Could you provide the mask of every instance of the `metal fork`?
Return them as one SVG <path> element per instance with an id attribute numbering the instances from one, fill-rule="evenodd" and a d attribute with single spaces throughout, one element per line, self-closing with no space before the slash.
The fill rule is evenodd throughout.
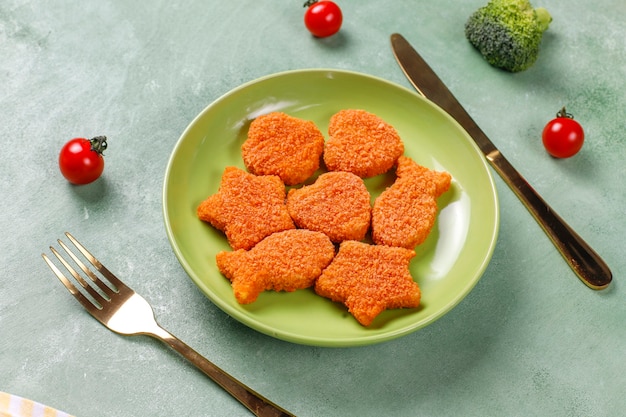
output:
<path id="1" fill-rule="evenodd" d="M 81 275 L 54 247 L 50 246 L 52 252 L 80 285 L 82 290 L 76 287 L 44 253 L 42 257 L 58 278 L 68 290 L 83 306 L 89 313 L 110 330 L 123 335 L 147 335 L 162 341 L 178 352 L 239 401 L 255 415 L 264 417 L 295 416 L 268 400 L 209 361 L 180 340 L 161 327 L 156 321 L 152 307 L 145 299 L 123 283 L 67 231 L 65 234 L 72 243 L 106 280 L 100 278 L 59 238 L 58 243 L 71 258 L 76 265 L 89 277 L 91 283 L 87 282 Z"/>

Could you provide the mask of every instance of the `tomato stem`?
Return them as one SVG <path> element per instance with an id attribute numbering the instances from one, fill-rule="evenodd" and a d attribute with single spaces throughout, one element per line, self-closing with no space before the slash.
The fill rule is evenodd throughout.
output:
<path id="1" fill-rule="evenodd" d="M 90 138 L 91 150 L 95 152 L 96 152 L 101 155 L 103 155 L 103 151 L 107 149 L 107 147 L 106 136 L 97 136 L 91 139 Z"/>
<path id="2" fill-rule="evenodd" d="M 309 7 L 318 2 L 318 0 L 308 0 L 304 3 L 303 7 Z"/>
<path id="3" fill-rule="evenodd" d="M 573 115 L 572 114 L 567 112 L 565 106 L 563 106 L 561 110 L 556 114 L 556 117 L 574 119 Z"/>

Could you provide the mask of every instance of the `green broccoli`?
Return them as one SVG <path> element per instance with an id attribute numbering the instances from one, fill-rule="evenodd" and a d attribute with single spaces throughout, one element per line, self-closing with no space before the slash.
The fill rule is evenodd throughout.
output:
<path id="1" fill-rule="evenodd" d="M 538 56 L 542 36 L 552 19 L 548 11 L 542 7 L 534 9 L 528 0 L 490 0 L 487 5 L 476 10 L 469 18 L 465 25 L 465 34 L 470 43 L 480 52 L 491 65 L 513 72 L 524 71 L 534 64 Z"/>

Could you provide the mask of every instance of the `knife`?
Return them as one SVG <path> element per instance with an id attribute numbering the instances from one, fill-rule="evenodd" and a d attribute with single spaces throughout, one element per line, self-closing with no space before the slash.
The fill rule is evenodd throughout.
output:
<path id="1" fill-rule="evenodd" d="M 463 127 L 476 143 L 489 163 L 518 197 L 550 238 L 563 257 L 580 279 L 589 287 L 595 290 L 605 289 L 612 280 L 612 272 L 604 261 L 540 196 L 502 154 L 475 122 L 431 68 L 401 34 L 391 34 L 392 48 L 396 59 L 406 76 L 419 93 L 446 111 Z"/>

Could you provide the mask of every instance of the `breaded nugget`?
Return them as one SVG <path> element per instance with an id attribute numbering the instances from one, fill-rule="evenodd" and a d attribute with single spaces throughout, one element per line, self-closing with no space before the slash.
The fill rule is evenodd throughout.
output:
<path id="1" fill-rule="evenodd" d="M 302 229 L 293 229 L 273 234 L 267 237 L 249 251 L 239 250 L 232 252 L 221 252 L 216 255 L 218 269 L 231 281 L 235 297 L 240 304 L 246 304 L 254 302 L 263 290 L 288 291 L 311 287 L 324 269 L 331 261 L 335 254 L 335 248 L 331 241 L 323 233 L 310 231 Z"/>
<path id="2" fill-rule="evenodd" d="M 313 184 L 289 191 L 287 198 L 287 210 L 298 227 L 325 233 L 332 241 L 338 243 L 345 240 L 362 240 L 369 229 L 371 216 L 370 195 L 362 179 L 356 175 L 346 172 L 328 172 L 319 176 Z"/>
<path id="3" fill-rule="evenodd" d="M 313 122 L 296 118 L 281 112 L 274 112 L 256 118 L 250 125 L 247 138 L 241 147 L 242 157 L 245 165 L 250 172 L 257 175 L 278 175 L 286 185 L 293 185 L 301 183 L 314 174 L 319 167 L 324 144 L 324 136 Z"/>
<path id="4" fill-rule="evenodd" d="M 397 178 L 395 182 L 378 196 L 374 203 L 372 213 L 372 240 L 377 244 L 402 247 L 412 249 L 426 240 L 435 222 L 438 208 L 436 199 L 450 188 L 451 178 L 450 173 L 434 171 L 419 165 L 409 158 L 403 156 L 398 159 L 396 172 Z"/>
<path id="5" fill-rule="evenodd" d="M 338 253 L 316 282 L 315 287 L 316 293 L 337 302 L 342 302 L 347 306 L 350 313 L 364 326 L 370 325 L 377 315 L 386 309 L 409 308 L 419 307 L 421 292 L 419 286 L 413 279 L 408 268 L 410 261 L 416 254 L 413 250 L 402 248 L 374 245 L 353 241 L 344 241 L 340 246 Z"/>
<path id="6" fill-rule="evenodd" d="M 395 128 L 374 114 L 361 110 L 342 110 L 331 117 L 329 127 L 329 137 L 325 145 L 323 159 L 329 171 L 344 171 L 351 172 L 362 178 L 369 178 L 386 172 L 393 167 L 396 161 L 404 152 L 404 146 Z"/>
<path id="7" fill-rule="evenodd" d="M 276 176 L 256 176 L 235 167 L 227 167 L 223 173 L 220 186 L 217 193 L 210 196 L 197 207 L 197 214 L 200 219 L 209 223 L 226 234 L 230 246 L 234 249 L 249 249 L 266 237 L 275 232 L 296 228 L 287 210 L 285 203 L 286 193 L 284 183 Z"/>

